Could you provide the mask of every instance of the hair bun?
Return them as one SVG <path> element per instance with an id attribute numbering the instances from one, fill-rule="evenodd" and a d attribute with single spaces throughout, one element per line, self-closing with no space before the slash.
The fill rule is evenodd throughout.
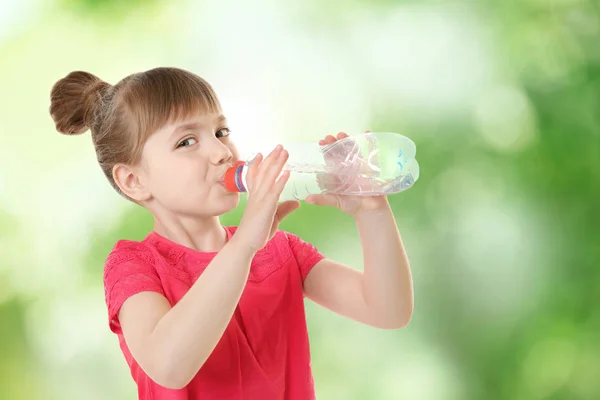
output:
<path id="1" fill-rule="evenodd" d="M 93 121 L 96 109 L 103 95 L 110 85 L 94 75 L 87 72 L 79 71 L 74 71 L 58 81 L 53 86 L 51 92 L 51 98 L 50 113 L 59 132 L 71 135 L 76 134 L 80 134 L 88 130 Z"/>

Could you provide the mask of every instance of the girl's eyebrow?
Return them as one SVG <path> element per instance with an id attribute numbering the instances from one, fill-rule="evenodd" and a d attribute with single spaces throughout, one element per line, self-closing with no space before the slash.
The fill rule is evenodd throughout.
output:
<path id="1" fill-rule="evenodd" d="M 173 131 L 173 135 L 176 135 L 182 132 L 184 132 L 190 130 L 198 129 L 200 126 L 200 124 L 198 123 L 189 123 L 181 125 L 180 125 Z"/>
<path id="2" fill-rule="evenodd" d="M 171 136 L 175 136 L 183 132 L 185 132 L 191 130 L 197 130 L 201 128 L 202 124 L 198 122 L 189 122 L 191 123 L 187 123 L 177 126 L 174 130 Z M 218 123 L 222 123 L 227 121 L 226 117 L 223 115 L 221 115 L 217 117 L 217 121 Z"/>

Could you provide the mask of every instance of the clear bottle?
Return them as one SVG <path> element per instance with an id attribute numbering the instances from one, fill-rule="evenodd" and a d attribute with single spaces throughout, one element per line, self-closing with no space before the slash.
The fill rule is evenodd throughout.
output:
<path id="1" fill-rule="evenodd" d="M 366 196 L 388 195 L 401 192 L 413 186 L 419 176 L 419 166 L 416 160 L 416 146 L 412 140 L 400 134 L 387 132 L 370 132 L 348 137 L 324 146 L 314 143 L 291 143 L 282 145 L 290 153 L 284 169 L 290 171 L 290 177 L 279 201 L 292 200 L 304 200 L 308 195 L 332 193 L 336 194 Z M 248 162 L 241 161 L 228 170 L 224 179 L 225 186 L 229 191 L 246 192 L 246 175 Z"/>

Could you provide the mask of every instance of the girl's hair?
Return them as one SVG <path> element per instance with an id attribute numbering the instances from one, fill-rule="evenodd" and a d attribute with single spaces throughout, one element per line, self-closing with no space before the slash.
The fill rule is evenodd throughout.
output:
<path id="1" fill-rule="evenodd" d="M 217 97 L 212 87 L 204 80 L 198 76 L 185 70 L 173 68 L 157 68 L 128 76 L 113 86 L 87 72 L 77 71 L 72 72 L 54 84 L 51 91 L 50 113 L 59 132 L 69 135 L 81 134 L 90 129 L 99 165 L 112 186 L 122 195 L 124 195 L 114 181 L 112 171 L 115 164 L 135 165 L 139 163 L 143 146 L 147 139 L 164 124 L 194 115 L 220 112 L 221 108 Z"/>

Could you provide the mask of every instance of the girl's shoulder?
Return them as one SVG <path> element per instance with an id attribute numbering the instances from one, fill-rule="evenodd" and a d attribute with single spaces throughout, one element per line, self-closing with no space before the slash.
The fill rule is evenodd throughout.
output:
<path id="1" fill-rule="evenodd" d="M 126 240 L 122 239 L 117 241 L 108 255 L 105 264 L 105 269 L 108 269 L 122 263 L 132 261 L 141 262 L 145 264 L 152 265 L 155 263 L 155 256 L 150 245 L 144 241 Z"/>

